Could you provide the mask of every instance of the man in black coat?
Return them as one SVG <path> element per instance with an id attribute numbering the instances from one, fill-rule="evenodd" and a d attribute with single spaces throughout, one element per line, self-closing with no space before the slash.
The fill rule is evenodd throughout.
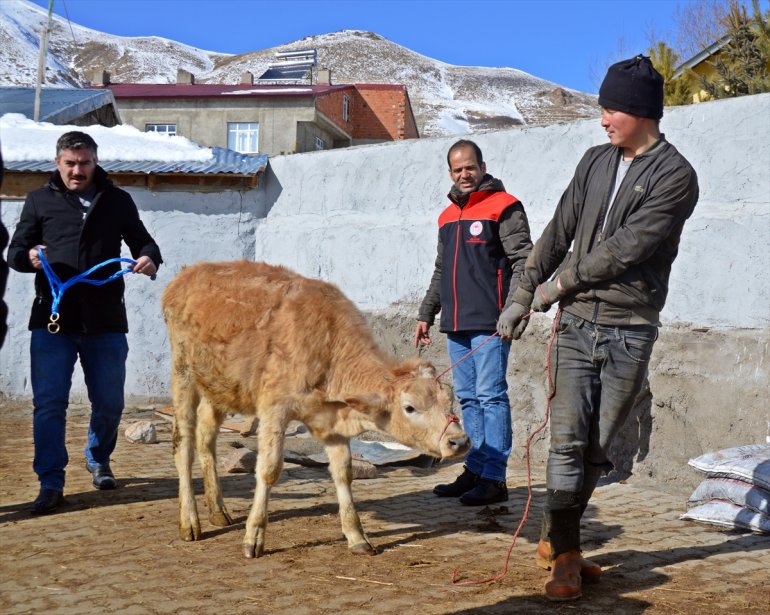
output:
<path id="1" fill-rule="evenodd" d="M 98 163 L 96 143 L 87 133 L 74 131 L 63 134 L 57 142 L 55 163 L 58 169 L 44 187 L 28 194 L 8 251 L 8 264 L 17 271 L 35 273 L 35 295 L 29 323 L 31 334 L 31 379 L 34 406 L 33 425 L 35 452 L 33 466 L 41 485 L 40 494 L 32 505 L 32 514 L 48 514 L 61 506 L 68 458 L 65 442 L 66 413 L 75 361 L 80 358 L 91 403 L 91 417 L 85 454 L 86 466 L 97 489 L 112 489 L 118 486 L 110 467 L 110 456 L 115 447 L 124 404 L 125 367 L 128 350 L 126 335 L 128 331 L 123 278 L 98 286 L 83 283 L 72 286 L 65 293 L 57 310 L 59 327 L 48 328 L 52 313 L 52 292 L 41 263 L 41 251 L 55 273 L 64 281 L 106 260 L 120 256 L 121 242 L 125 241 L 137 262 L 132 267 L 133 272 L 153 276 L 162 261 L 160 250 L 140 220 L 136 206 L 128 193 L 114 186 Z M 120 264 L 114 263 L 99 270 L 90 277 L 104 279 L 119 270 Z"/>

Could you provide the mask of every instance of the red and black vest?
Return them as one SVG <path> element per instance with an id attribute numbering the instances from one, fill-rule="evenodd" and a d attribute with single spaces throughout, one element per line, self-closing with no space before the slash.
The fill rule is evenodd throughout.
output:
<path id="1" fill-rule="evenodd" d="M 499 237 L 499 218 L 506 209 L 519 200 L 514 196 L 501 191 L 478 191 L 471 194 L 467 204 L 462 208 L 453 202 L 438 216 L 439 232 L 443 247 L 441 278 L 441 308 L 440 331 L 445 332 L 476 331 L 494 331 L 508 293 L 512 272 Z"/>

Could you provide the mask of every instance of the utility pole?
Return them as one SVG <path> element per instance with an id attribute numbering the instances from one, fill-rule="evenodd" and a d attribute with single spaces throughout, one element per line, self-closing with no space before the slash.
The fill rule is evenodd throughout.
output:
<path id="1" fill-rule="evenodd" d="M 48 37 L 51 27 L 52 19 L 52 15 L 54 0 L 49 0 L 48 16 L 41 36 L 37 80 L 34 103 L 34 121 L 38 123 L 40 115 L 40 103 L 42 83 L 45 77 L 46 61 Z"/>

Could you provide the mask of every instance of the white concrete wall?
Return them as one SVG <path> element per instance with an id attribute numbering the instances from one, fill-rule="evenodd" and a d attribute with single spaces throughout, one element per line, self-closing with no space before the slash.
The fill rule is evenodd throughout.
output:
<path id="1" fill-rule="evenodd" d="M 289 266 L 302 273 L 334 282 L 364 310 L 414 314 L 431 275 L 435 255 L 436 219 L 444 204 L 449 186 L 445 157 L 451 138 L 417 140 L 273 158 L 262 188 L 244 193 L 167 193 L 132 190 L 143 220 L 160 245 L 166 262 L 156 283 L 143 278 L 129 278 L 126 295 L 131 333 L 127 395 L 132 399 L 166 398 L 169 394 L 168 346 L 158 300 L 164 287 L 181 266 L 203 260 L 256 259 Z M 661 125 L 668 138 L 691 162 L 700 176 L 701 198 L 693 218 L 686 225 L 679 256 L 674 265 L 668 304 L 663 313 L 664 324 L 683 322 L 726 329 L 747 328 L 767 329 L 770 319 L 770 94 L 668 110 Z M 524 202 L 535 239 L 545 226 L 583 151 L 606 140 L 597 121 L 539 128 L 517 129 L 477 135 L 490 171 Z M 27 318 L 32 297 L 32 276 L 11 272 L 7 293 L 10 315 L 10 333 L 0 354 L 0 392 L 13 397 L 30 397 Z M 1 219 L 12 233 L 20 212 L 19 202 L 4 202 Z M 86 399 L 82 378 L 73 384 L 73 400 Z"/>

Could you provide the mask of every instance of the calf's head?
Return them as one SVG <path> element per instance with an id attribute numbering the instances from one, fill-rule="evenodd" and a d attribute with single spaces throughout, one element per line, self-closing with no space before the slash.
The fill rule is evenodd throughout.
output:
<path id="1" fill-rule="evenodd" d="M 440 458 L 453 458 L 465 454 L 471 446 L 470 440 L 459 425 L 457 417 L 453 414 L 451 392 L 448 386 L 442 384 L 436 380 L 435 368 L 428 362 L 420 360 L 410 360 L 395 370 L 391 379 L 386 383 L 389 388 L 386 395 L 381 398 L 377 413 L 381 419 L 376 422 L 387 432 L 400 442 Z"/>

